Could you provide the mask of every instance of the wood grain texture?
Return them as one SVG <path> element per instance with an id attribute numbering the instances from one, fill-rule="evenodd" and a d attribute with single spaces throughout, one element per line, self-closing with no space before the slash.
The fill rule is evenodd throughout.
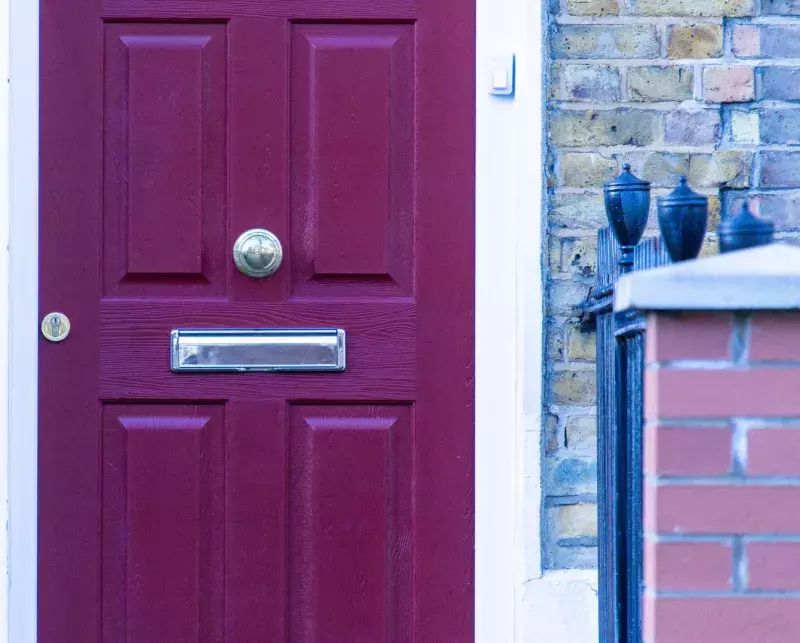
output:
<path id="1" fill-rule="evenodd" d="M 224 511 L 225 457 L 224 410 L 221 405 L 105 405 L 103 417 L 103 641 L 220 641 L 223 629 L 224 595 Z"/>
<path id="2" fill-rule="evenodd" d="M 101 238 L 103 155 L 103 35 L 99 16 L 101 0 L 87 0 L 81 3 L 42 0 L 40 55 L 39 272 L 40 317 L 57 310 L 67 312 L 78 340 L 58 346 L 42 340 L 39 348 L 38 529 L 37 641 L 99 643 L 101 615 L 100 584 L 100 448 L 101 410 L 97 387 L 99 347 L 91 338 L 99 335 L 97 303 L 101 293 Z"/>
<path id="3" fill-rule="evenodd" d="M 105 87 L 104 104 L 105 128 L 103 242 L 103 273 L 105 294 L 120 296 L 209 296 L 225 294 L 228 261 L 225 248 L 219 241 L 224 238 L 226 206 L 227 48 L 225 24 L 106 24 L 105 29 Z"/>
<path id="4" fill-rule="evenodd" d="M 250 19 L 233 17 L 228 24 L 230 39 L 230 158 L 229 213 L 228 248 L 245 231 L 252 228 L 267 228 L 280 239 L 285 251 L 284 266 L 271 278 L 264 280 L 243 279 L 236 268 L 229 273 L 228 293 L 235 302 L 283 302 L 289 290 L 289 272 L 294 259 L 294 251 L 288 242 L 290 225 L 289 180 L 289 135 L 288 102 L 289 48 L 290 26 L 287 20 L 279 18 Z"/>
<path id="5" fill-rule="evenodd" d="M 286 487 L 288 475 L 288 446 L 287 405 L 283 402 L 262 402 L 257 398 L 227 403 L 226 482 L 226 512 L 225 571 L 227 580 L 225 610 L 225 643 L 251 643 L 255 640 L 287 642 L 287 610 L 291 598 L 286 590 L 288 584 L 286 556 L 288 503 Z"/>
<path id="6" fill-rule="evenodd" d="M 42 63 L 40 297 L 41 314 L 59 309 L 70 317 L 73 330 L 65 342 L 40 344 L 39 507 L 39 640 L 51 643 L 184 640 L 200 643 L 272 641 L 393 643 L 473 640 L 474 242 L 474 6 L 459 0 L 42 0 Z M 169 370 L 170 331 L 177 328 L 304 328 L 343 328 L 347 334 L 347 370 L 343 373 L 175 374 Z M 284 264 L 269 280 L 250 279 L 236 271 L 230 254 L 235 238 L 253 226 L 268 228 L 284 243 Z"/>
<path id="7" fill-rule="evenodd" d="M 227 20 L 231 18 L 280 18 L 288 20 L 321 21 L 346 21 L 369 20 L 389 22 L 417 19 L 423 0 L 372 0 L 365 2 L 358 0 L 302 0 L 296 1 L 276 0 L 103 0 L 102 17 L 109 20 L 130 20 L 137 19 L 158 20 L 181 19 L 191 20 L 206 19 Z"/>
<path id="8" fill-rule="evenodd" d="M 292 188 L 291 240 L 294 251 L 292 266 L 292 293 L 296 296 L 407 296 L 413 294 L 415 201 L 414 151 L 414 25 L 295 24 L 292 30 L 291 158 Z"/>
<path id="9" fill-rule="evenodd" d="M 289 412 L 290 462 L 288 544 L 291 605 L 289 640 L 298 643 L 319 641 L 321 631 L 329 641 L 368 641 L 372 643 L 405 643 L 412 640 L 410 628 L 411 553 L 412 415 L 411 406 L 363 405 L 292 405 Z"/>
<path id="10" fill-rule="evenodd" d="M 415 476 L 424 481 L 426 492 L 416 496 L 414 573 L 415 609 L 414 631 L 435 633 L 454 641 L 472 641 L 474 636 L 473 536 L 474 508 L 474 307 L 475 207 L 473 178 L 475 174 L 474 49 L 475 3 L 445 0 L 425 1 L 417 26 L 417 163 L 415 168 L 417 185 L 416 264 L 418 315 L 416 426 L 437 428 L 415 444 Z M 463 534 L 461 540 L 452 537 L 454 531 Z"/>
<path id="11" fill-rule="evenodd" d="M 139 399 L 194 399 L 198 400 L 299 399 L 354 401 L 359 400 L 414 400 L 416 357 L 415 335 L 416 329 L 414 304 L 314 303 L 290 303 L 256 307 L 248 304 L 237 305 L 220 302 L 155 303 L 151 302 L 106 302 L 101 307 L 100 363 L 99 380 L 101 397 L 106 400 Z M 326 327 L 343 328 L 347 331 L 347 370 L 343 373 L 276 374 L 272 373 L 225 374 L 174 374 L 169 369 L 169 339 L 171 330 L 178 328 L 306 328 Z"/>

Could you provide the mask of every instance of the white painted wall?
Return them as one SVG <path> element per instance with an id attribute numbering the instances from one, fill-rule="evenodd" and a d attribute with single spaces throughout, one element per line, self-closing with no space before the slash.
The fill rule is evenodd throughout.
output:
<path id="1" fill-rule="evenodd" d="M 590 572 L 559 572 L 542 574 L 540 558 L 542 326 L 542 50 L 541 0 L 477 0 L 478 22 L 477 160 L 476 407 L 476 643 L 593 643 L 597 642 L 596 575 Z M 7 582 L 0 582 L 0 643 L 36 643 L 36 379 L 38 318 L 37 293 L 38 77 L 38 2 L 34 0 L 0 0 L 0 78 L 12 78 L 0 87 L 0 248 L 12 251 L 0 253 L 0 338 L 0 396 L 0 516 L 8 527 L 0 530 L 0 568 Z M 514 99 L 489 96 L 490 58 L 509 53 L 517 54 L 517 90 Z"/>

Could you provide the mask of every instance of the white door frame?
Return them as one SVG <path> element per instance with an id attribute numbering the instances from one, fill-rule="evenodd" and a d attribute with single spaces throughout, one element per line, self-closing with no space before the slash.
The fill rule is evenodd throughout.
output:
<path id="1" fill-rule="evenodd" d="M 539 463 L 541 458 L 542 290 L 542 0 L 477 0 L 477 29 L 476 396 L 476 643 L 519 643 L 530 638 L 530 610 L 524 605 L 527 583 L 541 576 Z M 38 321 L 38 83 L 39 0 L 0 0 L 0 77 L 12 80 L 0 86 L 0 127 L 0 247 L 9 246 L 9 254 L 0 256 L 0 337 L 0 403 L 0 519 L 7 523 L 7 530 L 0 529 L 0 568 L 7 582 L 0 582 L 0 643 L 36 643 L 37 360 Z M 512 99 L 489 96 L 492 57 L 512 53 L 517 57 L 516 96 Z"/>

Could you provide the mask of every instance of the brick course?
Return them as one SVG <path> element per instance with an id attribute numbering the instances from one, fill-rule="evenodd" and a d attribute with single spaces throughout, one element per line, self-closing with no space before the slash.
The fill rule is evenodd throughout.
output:
<path id="1" fill-rule="evenodd" d="M 637 174 L 653 182 L 653 208 L 647 234 L 656 232 L 655 197 L 674 187 L 679 173 L 687 174 L 693 188 L 709 196 L 711 208 L 710 230 L 746 197 L 762 216 L 772 219 L 783 237 L 800 237 L 800 16 L 800 0 L 554 0 L 548 3 L 547 215 L 548 239 L 546 326 L 547 361 L 545 378 L 546 460 L 543 470 L 554 474 L 544 480 L 545 503 L 560 502 L 568 489 L 555 475 L 572 457 L 591 464 L 596 432 L 593 369 L 593 329 L 583 326 L 580 308 L 596 278 L 596 229 L 606 224 L 601 184 L 619 172 L 622 162 L 629 161 Z M 586 566 L 592 558 L 591 533 L 574 542 L 556 538 L 548 511 L 543 553 L 547 566 Z M 692 385 L 674 384 L 687 398 L 681 418 L 700 411 L 702 404 L 717 405 L 723 414 L 724 399 L 703 393 L 706 374 L 698 372 Z M 582 504 L 591 505 L 594 487 L 583 475 L 580 484 Z M 747 376 L 731 382 L 734 392 L 750 384 Z M 702 250 L 704 256 L 717 250 L 711 237 Z M 753 351 L 759 350 L 758 336 L 754 325 Z M 778 375 L 767 367 L 765 382 Z M 578 456 L 570 449 L 580 444 Z"/>
<path id="2" fill-rule="evenodd" d="M 652 314 L 648 321 L 646 354 L 648 382 L 645 391 L 648 423 L 645 434 L 645 606 L 645 643 L 796 641 L 800 635 L 800 513 L 792 510 L 800 500 L 800 397 L 796 396 L 800 351 L 790 348 L 782 355 L 777 347 L 800 345 L 800 315 L 795 312 L 746 315 Z M 710 346 L 694 340 L 678 348 L 678 337 L 696 332 L 704 327 Z M 727 335 L 732 350 L 728 359 L 719 360 L 722 335 Z M 751 388 L 747 392 L 734 383 L 740 376 Z M 692 421 L 677 423 L 672 418 L 691 415 Z M 701 365 L 702 380 L 688 365 Z M 690 395 L 690 388 L 703 386 L 701 395 Z M 776 391 L 780 391 L 780 413 L 775 411 Z M 773 359 L 781 363 L 773 368 L 765 368 Z M 675 383 L 682 380 L 681 393 L 676 392 Z"/>

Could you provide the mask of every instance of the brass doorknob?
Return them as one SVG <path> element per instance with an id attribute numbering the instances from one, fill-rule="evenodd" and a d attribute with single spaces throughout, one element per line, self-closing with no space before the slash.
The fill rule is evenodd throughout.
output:
<path id="1" fill-rule="evenodd" d="M 282 264 L 283 252 L 279 239 L 270 231 L 263 229 L 251 229 L 242 234 L 237 240 L 234 246 L 233 253 L 234 261 L 238 269 L 244 274 L 253 278 L 265 278 L 274 274 Z"/>

